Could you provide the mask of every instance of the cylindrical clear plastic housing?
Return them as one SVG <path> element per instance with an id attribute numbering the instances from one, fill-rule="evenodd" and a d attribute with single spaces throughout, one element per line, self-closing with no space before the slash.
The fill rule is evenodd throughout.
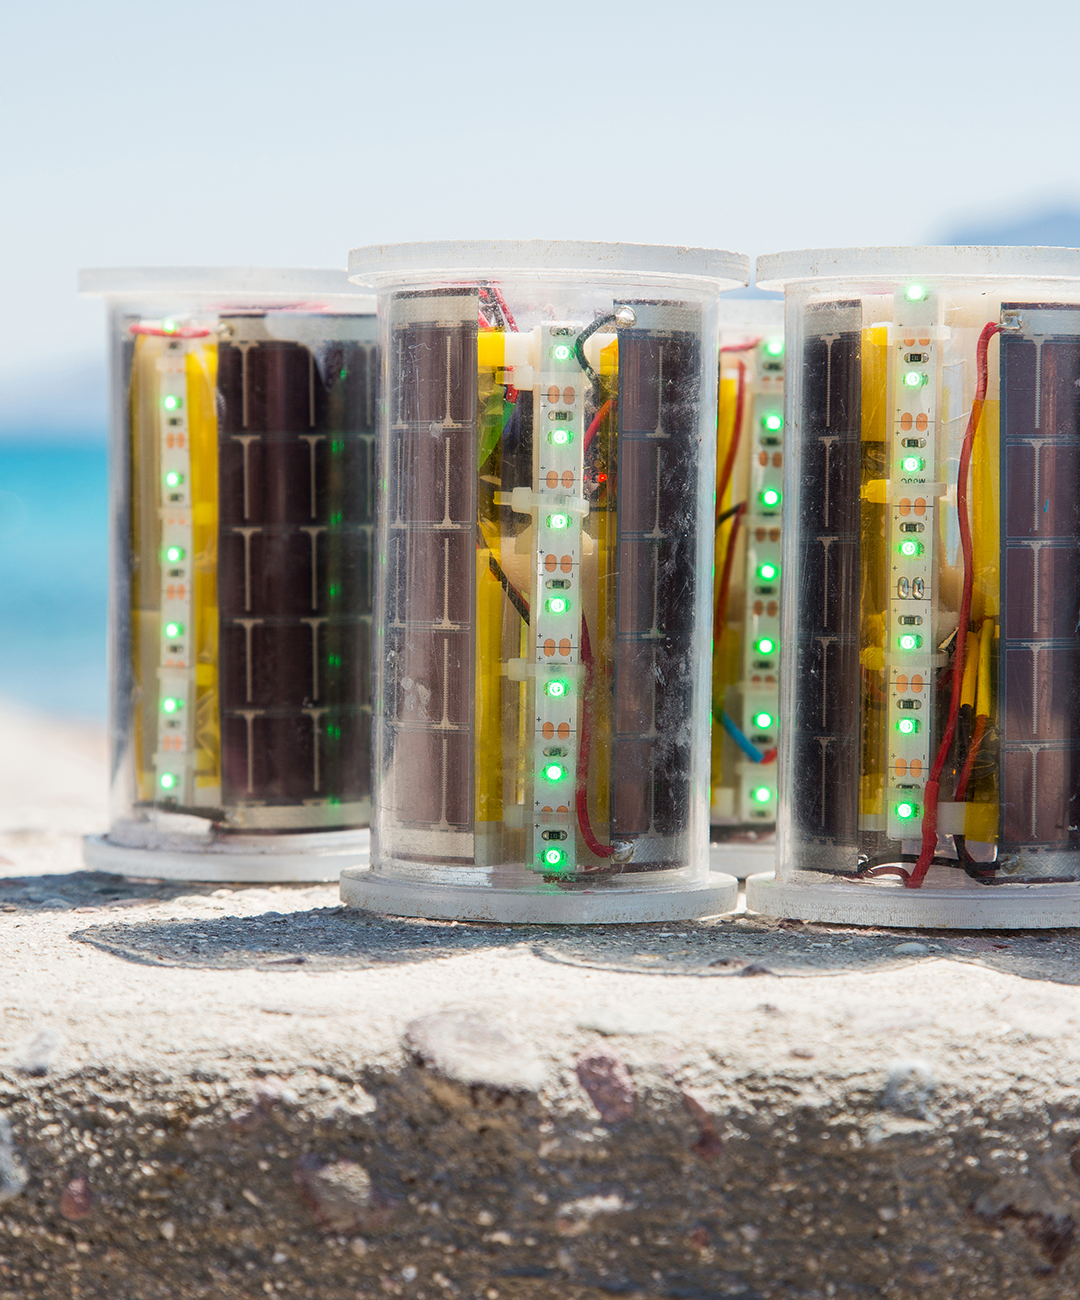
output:
<path id="1" fill-rule="evenodd" d="M 777 741 L 779 721 L 779 605 L 784 419 L 784 303 L 778 299 L 749 299 L 727 294 L 720 299 L 720 352 L 714 569 L 713 706 L 710 857 L 713 868 L 740 876 L 771 870 L 774 864 L 777 799 Z"/>
<path id="2" fill-rule="evenodd" d="M 745 282 L 746 259 L 722 251 L 527 241 L 518 243 L 424 244 L 354 250 L 349 274 L 378 288 L 383 372 L 373 785 L 372 868 L 341 877 L 345 901 L 402 914 L 534 921 L 597 922 L 702 915 L 733 906 L 735 880 L 710 874 L 708 856 L 710 619 L 716 408 L 717 300 L 720 289 Z"/>
<path id="3" fill-rule="evenodd" d="M 129 874 L 216 880 L 336 879 L 341 867 L 366 861 L 370 807 L 370 664 L 377 341 L 374 298 L 357 290 L 342 271 L 179 268 L 84 271 L 79 289 L 107 299 L 111 356 L 111 501 L 110 720 L 112 747 L 110 831 L 86 843 L 88 865 Z"/>
<path id="4" fill-rule="evenodd" d="M 758 282 L 786 290 L 789 359 L 783 568 L 780 847 L 776 876 L 751 878 L 747 899 L 753 910 L 811 920 L 970 928 L 1071 926 L 1080 920 L 1080 253 L 1070 249 L 933 247 L 832 250 L 783 254 L 759 260 Z"/>

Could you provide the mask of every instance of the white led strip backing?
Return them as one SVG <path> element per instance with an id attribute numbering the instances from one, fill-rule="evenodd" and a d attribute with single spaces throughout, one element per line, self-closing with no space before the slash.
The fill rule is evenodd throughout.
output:
<path id="1" fill-rule="evenodd" d="M 755 349 L 751 378 L 750 467 L 746 514 L 743 520 L 747 538 L 742 657 L 743 690 L 738 724 L 743 734 L 762 752 L 776 747 L 779 706 L 778 675 L 780 648 L 779 594 L 781 563 L 781 524 L 784 417 L 784 355 L 782 338 L 765 338 Z M 739 761 L 739 820 L 745 823 L 776 821 L 777 764 L 760 764 L 745 758 Z"/>
<path id="2" fill-rule="evenodd" d="M 935 641 L 938 500 L 946 486 L 938 481 L 941 429 L 941 377 L 940 344 L 947 332 L 938 325 L 938 297 L 917 284 L 896 293 L 894 319 L 888 333 L 889 367 L 886 504 L 886 551 L 889 576 L 885 650 L 888 697 L 886 792 L 887 835 L 894 840 L 917 840 L 921 834 L 924 791 L 932 762 L 934 673 L 941 660 Z"/>
<path id="3" fill-rule="evenodd" d="M 191 344 L 185 339 L 165 337 L 158 362 L 160 573 L 160 637 L 157 745 L 154 762 L 156 786 L 154 799 L 190 807 L 194 802 L 194 613 L 194 569 L 192 553 L 191 469 L 186 360 Z"/>
<path id="4" fill-rule="evenodd" d="M 583 494 L 584 429 L 583 420 L 587 379 L 578 362 L 574 345 L 582 326 L 551 324 L 541 328 L 534 395 L 534 491 L 533 498 L 535 549 L 530 631 L 535 672 L 530 866 L 545 873 L 570 874 L 576 871 L 576 771 L 585 678 L 581 665 L 581 625 L 583 610 L 581 571 L 583 520 L 589 509 Z"/>

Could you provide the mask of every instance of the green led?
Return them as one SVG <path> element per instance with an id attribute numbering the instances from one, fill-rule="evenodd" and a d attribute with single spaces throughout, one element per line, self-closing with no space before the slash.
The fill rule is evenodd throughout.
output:
<path id="1" fill-rule="evenodd" d="M 164 479 L 166 485 L 170 487 L 176 487 L 183 483 L 183 475 L 176 471 L 170 471 L 165 474 Z"/>
<path id="2" fill-rule="evenodd" d="M 772 412 L 763 417 L 762 424 L 765 429 L 770 432 L 779 432 L 783 427 L 783 416 L 776 412 Z"/>
<path id="3" fill-rule="evenodd" d="M 905 298 L 910 302 L 917 302 L 924 301 L 927 296 L 927 291 L 926 287 L 920 284 L 910 284 L 905 291 Z"/>
<path id="4" fill-rule="evenodd" d="M 544 690 L 547 695 L 552 698 L 561 698 L 566 696 L 568 692 L 569 686 L 566 681 L 559 679 L 552 679 L 545 683 Z"/>
<path id="5" fill-rule="evenodd" d="M 762 731 L 772 730 L 774 722 L 772 715 L 767 712 L 763 711 L 756 714 L 753 719 L 755 727 Z"/>
<path id="6" fill-rule="evenodd" d="M 923 470 L 925 466 L 925 461 L 921 458 L 914 456 L 903 457 L 901 464 L 901 468 L 903 472 L 911 474 L 919 472 Z"/>
<path id="7" fill-rule="evenodd" d="M 769 655 L 773 654 L 776 648 L 776 644 L 774 640 L 768 637 L 762 637 L 755 643 L 755 647 L 758 653 L 762 655 Z"/>
<path id="8" fill-rule="evenodd" d="M 898 548 L 901 555 L 907 558 L 914 558 L 920 556 L 923 552 L 923 547 L 922 543 L 909 538 L 901 542 Z"/>
<path id="9" fill-rule="evenodd" d="M 164 630 L 165 636 L 169 639 L 176 639 L 183 635 L 184 629 L 182 624 L 175 622 L 170 622 L 165 625 Z"/>
<path id="10" fill-rule="evenodd" d="M 562 865 L 566 859 L 565 853 L 561 850 L 554 848 L 547 848 L 542 855 L 542 859 L 545 865 L 553 867 Z"/>
<path id="11" fill-rule="evenodd" d="M 183 559 L 185 555 L 183 548 L 176 546 L 172 546 L 166 549 L 165 556 L 167 561 L 171 563 L 176 563 Z"/>
<path id="12" fill-rule="evenodd" d="M 568 445 L 572 440 L 572 434 L 570 430 L 563 428 L 558 428 L 549 433 L 549 440 L 552 444 L 560 446 Z"/>
<path id="13" fill-rule="evenodd" d="M 915 818 L 919 813 L 918 805 L 911 801 L 905 800 L 898 803 L 895 807 L 895 812 L 898 819 L 905 821 Z"/>
<path id="14" fill-rule="evenodd" d="M 922 644 L 922 637 L 916 634 L 902 634 L 898 639 L 898 644 L 900 649 L 906 651 L 911 651 L 920 648 Z"/>
<path id="15" fill-rule="evenodd" d="M 178 328 L 176 320 L 168 319 L 162 322 L 162 328 L 164 333 L 174 333 Z"/>
<path id="16" fill-rule="evenodd" d="M 542 776 L 547 780 L 551 782 L 556 782 L 562 780 L 566 775 L 566 770 L 561 764 L 555 763 L 548 763 L 542 769 Z"/>
<path id="17" fill-rule="evenodd" d="M 174 714 L 182 708 L 182 701 L 172 697 L 162 700 L 162 709 L 167 714 Z"/>
<path id="18" fill-rule="evenodd" d="M 772 357 L 778 357 L 784 355 L 784 342 L 783 338 L 771 338 L 766 341 L 764 346 L 766 354 Z"/>
<path id="19" fill-rule="evenodd" d="M 760 580 L 767 582 L 772 582 L 778 578 L 780 570 L 779 565 L 768 561 L 759 565 L 757 569 L 757 575 Z"/>
<path id="20" fill-rule="evenodd" d="M 161 774 L 159 778 L 159 784 L 163 790 L 171 790 L 177 785 L 177 778 L 174 774 L 166 772 Z"/>
<path id="21" fill-rule="evenodd" d="M 551 348 L 551 355 L 554 360 L 559 361 L 568 361 L 573 350 L 568 345 L 562 344 L 557 344 Z"/>
<path id="22" fill-rule="evenodd" d="M 754 802 L 760 804 L 765 804 L 771 801 L 772 797 L 772 792 L 770 788 L 766 786 L 757 786 L 751 792 L 751 797 Z"/>
<path id="23" fill-rule="evenodd" d="M 904 380 L 905 385 L 911 388 L 919 387 L 927 382 L 927 376 L 923 373 L 912 371 L 905 373 Z"/>
<path id="24" fill-rule="evenodd" d="M 163 404 L 166 410 L 171 411 L 177 410 L 181 405 L 181 399 L 173 395 L 168 395 L 163 400 Z"/>
<path id="25" fill-rule="evenodd" d="M 778 489 L 772 488 L 767 488 L 761 492 L 760 497 L 761 502 L 765 507 L 774 508 L 780 504 L 781 498 L 781 493 Z"/>
<path id="26" fill-rule="evenodd" d="M 569 527 L 570 519 L 568 515 L 563 513 L 558 513 L 547 516 L 547 522 L 549 528 L 560 530 Z"/>
<path id="27" fill-rule="evenodd" d="M 559 614 L 566 613 L 570 607 L 570 603 L 565 597 L 554 597 L 547 600 L 546 605 L 548 612 L 555 614 Z"/>
<path id="28" fill-rule="evenodd" d="M 896 723 L 896 728 L 899 733 L 910 736 L 918 733 L 920 725 L 917 720 L 910 718 L 902 718 Z"/>

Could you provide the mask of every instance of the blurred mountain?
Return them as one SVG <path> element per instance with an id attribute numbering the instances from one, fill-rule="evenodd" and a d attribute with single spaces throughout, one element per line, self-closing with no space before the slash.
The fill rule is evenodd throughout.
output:
<path id="1" fill-rule="evenodd" d="M 0 439 L 9 440 L 26 437 L 63 439 L 82 438 L 100 440 L 104 438 L 107 426 L 107 378 L 105 358 L 99 355 L 65 358 L 54 368 L 0 369 Z"/>
<path id="2" fill-rule="evenodd" d="M 1080 212 L 1072 207 L 1041 211 L 1012 222 L 1003 221 L 983 223 L 960 224 L 939 242 L 951 245 L 1015 246 L 1019 245 L 1080 247 Z"/>

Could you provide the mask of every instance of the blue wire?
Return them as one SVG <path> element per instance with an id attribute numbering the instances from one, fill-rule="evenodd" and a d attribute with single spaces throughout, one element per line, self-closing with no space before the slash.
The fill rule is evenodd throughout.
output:
<path id="1" fill-rule="evenodd" d="M 761 763 L 764 759 L 764 755 L 741 731 L 724 711 L 721 715 L 721 720 L 724 728 L 742 751 L 755 763 Z"/>

